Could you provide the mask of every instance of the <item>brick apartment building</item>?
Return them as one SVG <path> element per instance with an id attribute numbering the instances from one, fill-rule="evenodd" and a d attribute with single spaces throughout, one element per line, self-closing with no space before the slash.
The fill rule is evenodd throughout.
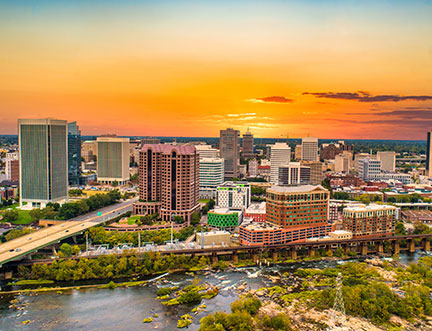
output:
<path id="1" fill-rule="evenodd" d="M 189 224 L 192 213 L 199 210 L 199 155 L 193 145 L 147 144 L 142 147 L 139 153 L 139 179 L 140 201 L 134 205 L 133 212 L 139 215 L 158 213 L 163 220 L 167 221 L 171 220 L 173 214 L 176 216 L 180 216 Z"/>

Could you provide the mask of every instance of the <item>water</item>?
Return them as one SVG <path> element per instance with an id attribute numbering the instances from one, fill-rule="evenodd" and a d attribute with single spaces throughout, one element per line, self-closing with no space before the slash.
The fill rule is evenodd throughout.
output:
<path id="1" fill-rule="evenodd" d="M 210 313 L 217 311 L 230 311 L 230 304 L 238 298 L 239 294 L 235 289 L 244 282 L 248 288 L 253 289 L 281 284 L 281 280 L 274 283 L 268 276 L 278 276 L 285 272 L 292 272 L 301 267 L 314 267 L 318 268 L 333 267 L 341 261 L 318 261 L 316 262 L 301 262 L 293 264 L 258 268 L 254 267 L 241 268 L 231 271 L 216 273 L 200 272 L 193 276 L 185 273 L 168 275 L 164 278 L 144 286 L 127 288 L 101 289 L 96 288 L 64 291 L 60 294 L 53 292 L 0 296 L 0 330 L 146 330 L 161 329 L 165 331 L 170 330 L 176 330 L 177 321 L 180 316 L 189 312 L 194 319 L 188 330 L 198 331 L 200 319 Z M 196 276 L 203 282 L 218 286 L 221 290 L 216 297 L 202 302 L 208 306 L 205 310 L 196 315 L 190 312 L 196 306 L 164 306 L 156 298 L 157 289 L 162 286 L 182 286 L 190 284 Z M 414 254 L 401 253 L 400 260 L 404 265 L 415 261 L 424 254 L 418 251 Z M 25 305 L 23 310 L 8 308 L 10 301 L 15 298 L 21 303 Z M 160 315 L 149 324 L 143 324 L 142 319 L 156 315 Z M 22 321 L 31 320 L 29 324 L 23 326 Z"/>

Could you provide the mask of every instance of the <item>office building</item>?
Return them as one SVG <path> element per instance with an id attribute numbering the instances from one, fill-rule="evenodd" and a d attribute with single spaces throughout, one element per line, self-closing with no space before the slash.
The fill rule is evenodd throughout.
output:
<path id="1" fill-rule="evenodd" d="M 319 161 L 313 162 L 315 161 L 300 161 L 301 165 L 305 166 L 310 167 L 310 184 L 313 185 L 320 185 L 324 179 L 323 165 L 324 164 Z"/>
<path id="2" fill-rule="evenodd" d="M 95 140 L 90 140 L 82 142 L 81 149 L 81 155 L 85 163 L 92 162 L 96 160 L 97 156 L 97 141 Z"/>
<path id="3" fill-rule="evenodd" d="M 294 156 L 296 160 L 301 160 L 302 158 L 302 145 L 296 145 L 295 148 Z"/>
<path id="4" fill-rule="evenodd" d="M 116 183 L 123 186 L 129 179 L 129 166 L 130 162 L 129 151 L 129 138 L 122 138 L 114 136 L 102 136 L 97 138 L 97 170 L 98 182 L 105 184 L 111 184 Z"/>
<path id="5" fill-rule="evenodd" d="M 133 213 L 142 215 L 158 213 L 164 222 L 172 220 L 173 216 L 180 216 L 186 221 L 185 225 L 189 224 L 192 214 L 199 211 L 199 156 L 194 146 L 190 145 L 150 144 L 143 146 L 140 152 L 139 173 L 139 186 L 140 202 L 135 203 L 133 207 Z"/>
<path id="6" fill-rule="evenodd" d="M 291 148 L 287 145 L 289 144 L 283 143 L 278 142 L 273 145 L 270 145 L 270 182 L 274 184 L 278 184 L 279 172 L 279 167 L 287 164 L 290 162 L 291 152 Z"/>
<path id="7" fill-rule="evenodd" d="M 348 145 L 343 141 L 341 140 L 336 143 L 324 144 L 321 145 L 320 154 L 320 158 L 324 160 L 334 160 L 336 156 L 337 155 L 342 153 L 347 154 L 351 154 L 352 159 L 354 146 L 352 145 Z"/>
<path id="8" fill-rule="evenodd" d="M 290 162 L 289 164 L 280 166 L 279 168 L 278 181 L 278 185 L 303 185 L 310 184 L 311 176 L 311 167 L 301 165 L 300 162 Z"/>
<path id="9" fill-rule="evenodd" d="M 5 171 L 6 179 L 10 181 L 16 182 L 19 181 L 19 155 L 18 151 L 10 151 L 6 153 L 5 164 Z"/>
<path id="10" fill-rule="evenodd" d="M 224 169 L 226 178 L 237 178 L 239 174 L 238 167 L 240 159 L 239 146 L 239 138 L 240 134 L 238 130 L 235 130 L 229 127 L 228 129 L 220 131 L 220 157 L 224 159 Z"/>
<path id="11" fill-rule="evenodd" d="M 245 209 L 249 207 L 251 202 L 251 188 L 249 182 L 236 181 L 238 182 L 225 182 L 217 188 L 216 201 L 216 206 L 223 208 L 235 209 L 236 210 L 241 210 Z"/>
<path id="12" fill-rule="evenodd" d="M 377 160 L 381 160 L 381 170 L 387 172 L 394 172 L 396 168 L 396 153 L 391 151 L 378 151 L 377 154 Z"/>
<path id="13" fill-rule="evenodd" d="M 305 161 L 319 161 L 318 148 L 318 138 L 314 137 L 305 137 L 303 138 L 302 139 L 302 157 L 301 159 Z"/>
<path id="14" fill-rule="evenodd" d="M 343 152 L 345 153 L 335 155 L 334 160 L 335 160 L 334 165 L 334 171 L 337 173 L 349 173 L 352 163 L 352 155 L 351 153 L 347 153 Z"/>
<path id="15" fill-rule="evenodd" d="M 335 203 L 330 203 L 329 206 L 329 213 L 328 222 L 332 224 L 337 221 L 338 221 L 338 205 Z"/>
<path id="16" fill-rule="evenodd" d="M 255 222 L 265 222 L 266 220 L 266 202 L 264 201 L 260 203 L 251 204 L 246 210 L 245 209 L 244 216 L 245 218 L 249 218 L 253 220 Z"/>
<path id="17" fill-rule="evenodd" d="M 149 137 L 145 137 L 141 139 L 141 145 L 150 144 L 160 144 L 160 140 L 159 138 Z"/>
<path id="18" fill-rule="evenodd" d="M 377 176 L 381 174 L 381 161 L 379 160 L 373 159 L 369 157 L 367 157 L 359 161 L 359 176 L 364 180 L 372 180 L 377 178 Z"/>
<path id="19" fill-rule="evenodd" d="M 195 145 L 196 150 L 199 155 L 200 158 L 219 158 L 220 153 L 218 152 L 220 151 L 214 148 L 210 145 L 202 144 L 198 144 L 200 145 Z"/>
<path id="20" fill-rule="evenodd" d="M 429 131 L 427 134 L 427 138 L 426 157 L 426 176 L 431 177 L 432 177 L 432 140 L 431 142 L 432 136 L 432 131 Z"/>
<path id="21" fill-rule="evenodd" d="M 248 169 L 249 177 L 257 177 L 258 175 L 258 163 L 257 159 L 253 158 L 248 161 Z"/>
<path id="22" fill-rule="evenodd" d="M 387 236 L 391 236 L 395 234 L 395 224 L 397 208 L 393 206 L 372 204 L 368 205 L 347 206 L 343 211 L 343 229 L 352 232 L 354 238 L 364 237 Z"/>
<path id="23" fill-rule="evenodd" d="M 65 200 L 68 196 L 67 129 L 67 122 L 62 120 L 48 119 L 19 119 L 18 122 L 20 166 L 20 204 L 27 202 L 29 206 L 44 208 L 47 203 Z"/>
<path id="24" fill-rule="evenodd" d="M 216 191 L 217 187 L 223 184 L 224 180 L 224 160 L 220 158 L 199 158 L 199 195 L 201 199 L 215 199 L 216 195 Z"/>
<path id="25" fill-rule="evenodd" d="M 370 155 L 369 153 L 356 153 L 354 157 L 354 167 L 358 174 L 360 171 L 360 166 L 362 166 L 361 161 L 366 158 L 371 156 Z"/>
<path id="26" fill-rule="evenodd" d="M 76 186 L 80 184 L 81 172 L 81 133 L 78 126 L 76 122 L 72 122 L 67 124 L 68 136 L 67 135 L 68 155 L 68 181 L 70 186 Z"/>
<path id="27" fill-rule="evenodd" d="M 242 157 L 245 159 L 253 158 L 254 156 L 254 138 L 252 134 L 249 131 L 244 134 L 243 133 L 242 146 Z"/>
<path id="28" fill-rule="evenodd" d="M 212 229 L 224 230 L 226 231 L 233 232 L 238 225 L 241 221 L 240 216 L 241 218 L 241 212 L 228 209 L 229 208 L 217 208 L 210 210 L 207 214 L 207 222 L 208 226 Z"/>

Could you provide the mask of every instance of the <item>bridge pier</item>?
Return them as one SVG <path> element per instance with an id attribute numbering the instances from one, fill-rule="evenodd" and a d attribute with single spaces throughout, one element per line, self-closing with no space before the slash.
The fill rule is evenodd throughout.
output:
<path id="1" fill-rule="evenodd" d="M 311 247 L 310 247 L 308 251 L 308 256 L 310 257 L 314 257 L 315 255 L 315 248 Z"/>
<path id="2" fill-rule="evenodd" d="M 431 246 L 430 241 L 428 238 L 426 238 L 422 240 L 422 244 L 423 250 L 427 252 L 431 250 Z"/>
<path id="3" fill-rule="evenodd" d="M 258 254 L 254 252 L 253 251 L 252 256 L 251 258 L 254 263 L 258 263 L 259 259 Z"/>
<path id="4" fill-rule="evenodd" d="M 297 252 L 295 248 L 294 248 L 290 250 L 290 259 L 295 260 L 297 259 Z"/>
<path id="5" fill-rule="evenodd" d="M 368 247 L 366 243 L 362 243 L 360 246 L 360 255 L 367 255 L 368 251 Z"/>
<path id="6" fill-rule="evenodd" d="M 211 263 L 213 264 L 217 264 L 218 262 L 218 257 L 216 253 L 213 253 L 211 257 Z"/>
<path id="7" fill-rule="evenodd" d="M 233 253 L 232 256 L 232 260 L 234 263 L 238 263 L 238 254 L 237 253 Z"/>
<path id="8" fill-rule="evenodd" d="M 376 249 L 378 254 L 383 254 L 384 252 L 384 246 L 382 242 L 378 242 L 376 245 Z"/>
<path id="9" fill-rule="evenodd" d="M 275 249 L 272 253 L 272 258 L 273 262 L 277 262 L 277 261 L 279 257 L 279 255 L 277 251 Z"/>
<path id="10" fill-rule="evenodd" d="M 413 239 L 409 239 L 411 240 L 408 240 L 408 249 L 410 253 L 414 253 L 415 251 L 415 241 Z"/>
<path id="11" fill-rule="evenodd" d="M 347 255 L 349 253 L 350 249 L 350 248 L 349 244 L 345 244 L 344 246 L 343 244 L 343 247 L 345 255 Z"/>
<path id="12" fill-rule="evenodd" d="M 399 254 L 400 252 L 400 246 L 399 241 L 396 240 L 392 242 L 392 246 L 393 254 Z"/>

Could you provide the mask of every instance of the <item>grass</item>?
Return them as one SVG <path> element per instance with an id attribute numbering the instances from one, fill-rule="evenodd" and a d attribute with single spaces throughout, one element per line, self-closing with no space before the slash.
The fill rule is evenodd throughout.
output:
<path id="1" fill-rule="evenodd" d="M 140 220 L 141 216 L 139 215 L 134 215 L 136 216 L 132 216 L 128 218 L 128 225 L 132 225 L 136 223 L 136 222 Z"/>
<path id="2" fill-rule="evenodd" d="M 52 280 L 39 279 L 37 280 L 29 279 L 27 280 L 20 280 L 14 283 L 8 283 L 8 286 L 13 285 L 18 286 L 33 285 L 52 284 L 55 282 Z"/>
<path id="3" fill-rule="evenodd" d="M 199 203 L 203 203 L 207 204 L 210 200 L 211 199 L 199 199 Z"/>
<path id="4" fill-rule="evenodd" d="M 29 214 L 30 212 L 30 210 L 23 210 L 16 208 L 20 206 L 19 205 L 18 203 L 10 206 L 2 207 L 1 210 L 12 209 L 17 211 L 18 213 L 18 219 L 15 221 L 11 222 L 12 224 L 21 225 L 26 225 L 32 223 L 33 220 L 31 218 Z"/>

